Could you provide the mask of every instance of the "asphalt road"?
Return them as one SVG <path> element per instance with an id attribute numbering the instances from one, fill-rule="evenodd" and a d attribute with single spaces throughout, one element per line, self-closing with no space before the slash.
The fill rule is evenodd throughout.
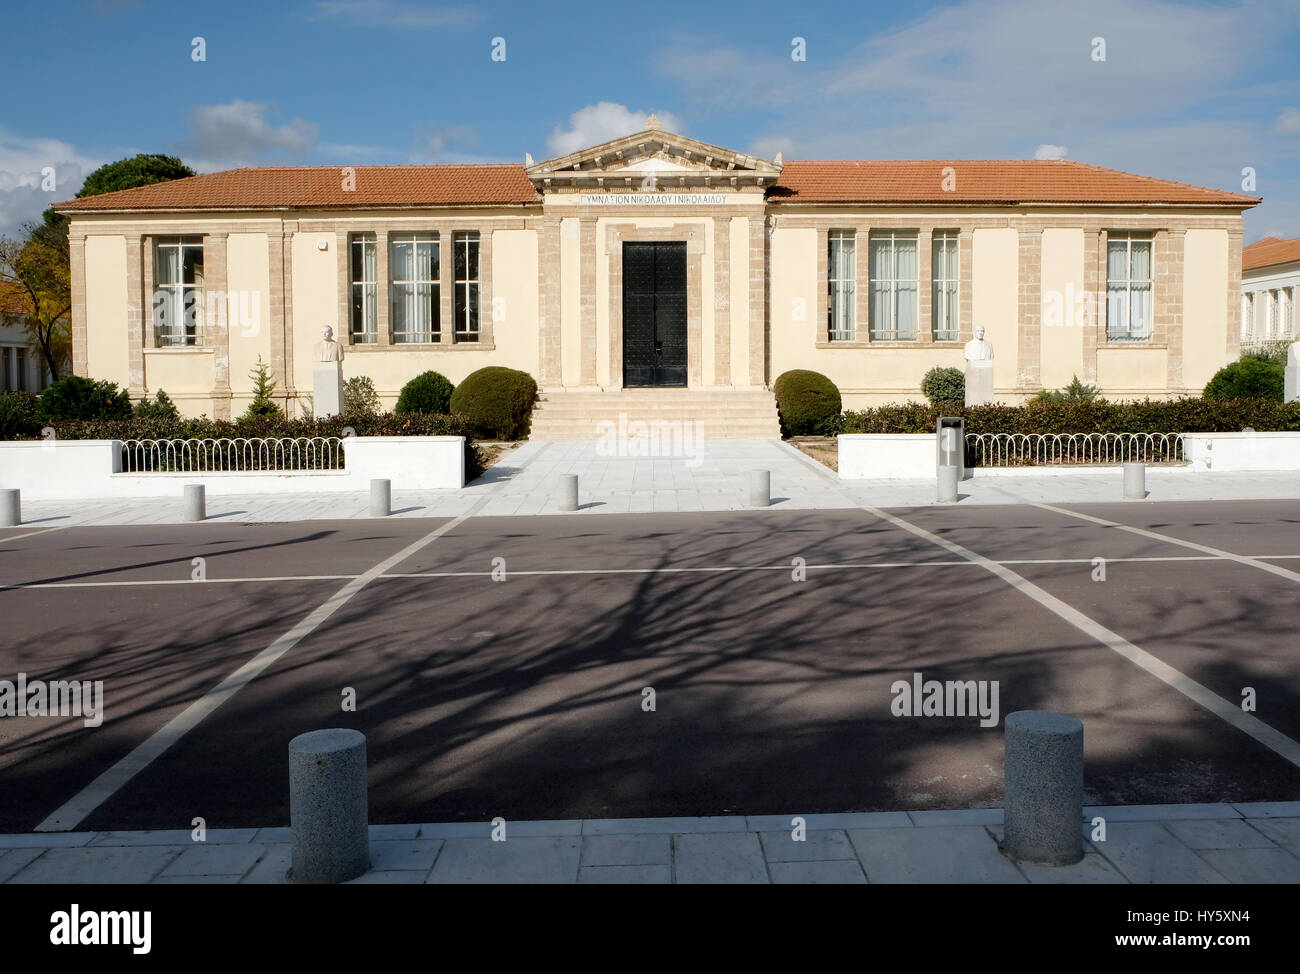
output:
<path id="1" fill-rule="evenodd" d="M 1000 718 L 1017 709 L 1049 709 L 1078 715 L 1086 724 L 1086 801 L 1096 804 L 1300 799 L 1300 768 L 983 567 L 866 510 L 326 522 L 0 530 L 0 613 L 0 678 L 104 680 L 105 721 L 93 728 L 76 718 L 0 717 L 0 832 L 31 830 L 203 695 L 349 585 L 357 590 L 316 628 L 121 787 L 109 788 L 77 828 L 188 828 L 196 815 L 213 827 L 288 825 L 287 742 L 300 732 L 330 726 L 356 727 L 368 736 L 372 823 L 785 813 L 1000 806 L 1003 732 L 972 717 L 894 717 L 892 683 L 912 679 L 997 681 Z M 1290 502 L 1080 505 L 1075 511 L 1157 532 L 1156 539 L 1035 506 L 899 509 L 889 514 L 1004 566 L 1236 706 L 1252 687 L 1260 722 L 1300 740 L 1300 577 L 1269 573 L 1264 564 L 1300 573 L 1300 509 Z M 351 581 L 439 529 L 446 530 L 358 587 Z M 1172 538 L 1260 560 L 1243 562 L 1175 544 Z M 654 688 L 655 710 L 643 710 L 644 688 Z M 795 559 L 804 559 L 807 580 L 793 580 Z M 355 692 L 356 711 L 342 709 L 346 691 Z"/>

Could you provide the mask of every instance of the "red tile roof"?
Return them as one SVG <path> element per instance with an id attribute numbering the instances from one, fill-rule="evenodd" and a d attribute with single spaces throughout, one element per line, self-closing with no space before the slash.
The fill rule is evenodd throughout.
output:
<path id="1" fill-rule="evenodd" d="M 54 208 L 63 212 L 131 210 L 197 210 L 476 205 L 513 205 L 538 203 L 538 196 L 521 165 L 390 165 L 346 167 L 354 171 L 353 189 L 345 189 L 345 166 L 313 166 L 246 168 L 210 173 L 57 203 Z"/>
<path id="2" fill-rule="evenodd" d="M 0 281 L 0 313 L 12 315 L 27 315 L 32 313 L 32 308 L 30 296 L 22 286 L 14 282 L 8 281 Z"/>
<path id="3" fill-rule="evenodd" d="M 1274 237 L 1268 237 L 1244 247 L 1242 251 L 1242 270 L 1248 270 L 1291 262 L 1300 261 L 1300 238 L 1285 239 Z"/>
<path id="4" fill-rule="evenodd" d="M 773 202 L 912 204 L 1151 203 L 1226 205 L 1244 208 L 1258 204 L 1260 198 L 1126 173 L 1065 160 L 935 161 L 789 161 L 768 195 Z M 355 166 L 355 188 L 345 191 L 342 166 L 244 168 L 206 174 L 54 204 L 59 211 L 316 209 L 472 205 L 535 205 L 541 201 L 522 166 L 512 164 Z M 956 184 L 950 191 L 944 191 L 945 169 L 951 167 Z"/>
<path id="5" fill-rule="evenodd" d="M 772 198 L 789 202 L 956 203 L 1006 204 L 1027 203 L 1145 203 L 1237 205 L 1244 207 L 1256 205 L 1260 198 L 1143 176 L 1067 160 L 796 161 L 786 162 Z M 945 190 L 945 177 L 951 175 L 951 189 Z"/>

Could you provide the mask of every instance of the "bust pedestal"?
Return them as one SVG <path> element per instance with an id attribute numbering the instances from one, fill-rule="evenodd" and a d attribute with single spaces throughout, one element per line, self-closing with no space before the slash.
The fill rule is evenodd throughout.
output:
<path id="1" fill-rule="evenodd" d="M 341 363 L 337 362 L 315 362 L 313 370 L 313 417 L 324 418 L 341 414 L 343 403 L 343 383 Z"/>
<path id="2" fill-rule="evenodd" d="M 1284 371 L 1284 402 L 1295 402 L 1300 401 L 1300 342 L 1296 342 L 1289 345 L 1287 359 Z"/>
<path id="3" fill-rule="evenodd" d="M 992 361 L 982 365 L 968 362 L 965 373 L 965 392 L 964 405 L 969 406 L 985 405 L 993 403 L 994 387 Z"/>

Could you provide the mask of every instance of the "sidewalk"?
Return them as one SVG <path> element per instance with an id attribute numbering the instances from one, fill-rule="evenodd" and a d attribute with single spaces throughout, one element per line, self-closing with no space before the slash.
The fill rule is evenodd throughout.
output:
<path id="1" fill-rule="evenodd" d="M 622 513 L 729 511 L 748 509 L 750 470 L 770 470 L 772 510 L 811 510 L 867 506 L 893 508 L 935 505 L 936 480 L 839 480 L 835 473 L 789 445 L 776 441 L 715 441 L 697 458 L 642 458 L 601 456 L 595 443 L 524 443 L 503 457 L 484 476 L 460 491 L 407 491 L 393 484 L 393 517 L 511 516 L 559 513 L 559 477 L 564 474 L 579 475 L 580 509 L 574 516 Z M 1079 504 L 1121 501 L 1122 472 L 1117 466 L 1066 474 L 1040 474 L 1019 470 L 1004 475 L 982 472 L 959 485 L 959 506 L 1029 503 Z M 1300 476 L 1293 472 L 1192 473 L 1188 467 L 1147 469 L 1148 501 L 1300 499 Z M 367 493 L 307 493 L 263 495 L 223 495 L 214 486 L 207 491 L 208 521 L 269 522 L 370 517 Z M 177 523 L 183 519 L 179 484 L 177 499 L 23 501 L 24 528 L 33 530 L 66 526 Z"/>
<path id="2" fill-rule="evenodd" d="M 1085 858 L 1074 866 L 1050 867 L 1011 862 L 999 852 L 1001 809 L 806 815 L 806 840 L 792 839 L 792 816 L 588 820 L 506 823 L 506 841 L 492 841 L 489 822 L 372 826 L 370 871 L 353 882 L 364 883 L 1061 883 L 1300 883 L 1300 801 L 1085 808 Z M 205 843 L 194 843 L 188 830 L 0 835 L 0 883 L 283 883 L 292 858 L 289 828 L 209 829 Z M 1105 818 L 1106 840 L 1089 841 L 1095 817 Z"/>

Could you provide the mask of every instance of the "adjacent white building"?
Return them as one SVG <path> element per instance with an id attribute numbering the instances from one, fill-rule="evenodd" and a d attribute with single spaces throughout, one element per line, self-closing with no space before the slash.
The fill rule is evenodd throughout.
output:
<path id="1" fill-rule="evenodd" d="M 22 315 L 27 306 L 23 303 L 24 299 L 10 288 L 0 288 L 0 392 L 17 391 L 39 392 L 50 384 L 51 379 L 42 357 L 32 346 L 31 338 L 21 322 Z"/>
<path id="2" fill-rule="evenodd" d="M 1242 290 L 1241 345 L 1243 350 L 1274 342 L 1294 341 L 1300 338 L 1297 321 L 1296 301 L 1300 294 L 1300 238 L 1285 239 L 1269 237 L 1242 248 Z"/>

